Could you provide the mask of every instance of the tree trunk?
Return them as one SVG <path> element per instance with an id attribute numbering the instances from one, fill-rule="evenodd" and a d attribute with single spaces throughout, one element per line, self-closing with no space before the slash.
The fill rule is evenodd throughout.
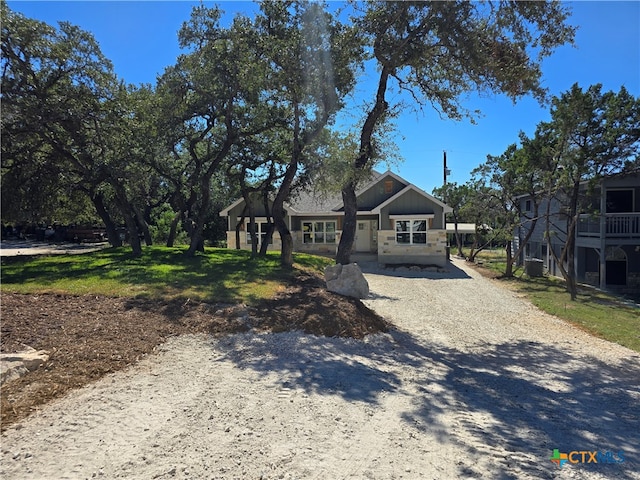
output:
<path id="1" fill-rule="evenodd" d="M 268 247 L 272 242 L 274 227 L 272 216 L 270 212 L 268 195 L 268 191 L 269 190 L 265 189 L 263 197 L 263 204 L 266 214 L 267 226 L 267 230 L 264 235 L 263 240 L 260 246 L 259 256 L 266 257 Z"/>
<path id="2" fill-rule="evenodd" d="M 512 241 L 507 241 L 506 244 L 505 248 L 506 254 L 506 258 L 505 277 L 509 278 L 513 277 L 513 271 L 512 248 Z"/>
<path id="3" fill-rule="evenodd" d="M 105 226 L 107 234 L 107 238 L 111 246 L 116 247 L 122 247 L 122 240 L 117 230 L 117 228 L 105 206 L 103 196 L 99 193 L 95 193 L 90 196 L 91 199 L 97 212 Z"/>
<path id="4" fill-rule="evenodd" d="M 132 249 L 132 252 L 135 257 L 138 257 L 142 255 L 142 247 L 140 238 L 140 234 L 138 230 L 137 224 L 132 214 L 128 212 L 125 213 L 126 208 L 123 208 L 123 215 L 127 228 L 129 235 L 129 242 Z"/>
<path id="5" fill-rule="evenodd" d="M 177 212 L 174 216 L 171 222 L 168 236 L 166 244 L 167 247 L 173 247 L 176 239 L 178 225 L 182 217 L 182 212 Z"/>
<path id="6" fill-rule="evenodd" d="M 254 209 L 251 205 L 249 208 L 249 230 L 251 242 L 251 258 L 255 258 L 258 253 L 258 234 L 256 226 Z"/>
<path id="7" fill-rule="evenodd" d="M 268 251 L 268 247 L 273 241 L 273 235 L 275 228 L 275 226 L 273 222 L 270 217 L 267 227 L 263 240 L 260 247 L 259 256 L 266 257 Z"/>
<path id="8" fill-rule="evenodd" d="M 207 175 L 205 179 L 202 180 L 200 189 L 202 197 L 200 203 L 199 211 L 197 212 L 195 220 L 192 220 L 190 236 L 190 244 L 186 254 L 188 256 L 195 256 L 196 252 L 204 252 L 204 228 L 207 214 L 210 203 L 210 180 L 211 176 Z"/>
<path id="9" fill-rule="evenodd" d="M 285 195 L 283 190 L 283 186 L 281 186 L 275 201 L 273 211 L 274 224 L 278 231 L 281 238 L 281 266 L 285 268 L 291 268 L 293 265 L 293 239 L 290 231 L 285 221 L 285 214 L 283 206 Z M 285 190 L 290 191 L 290 185 Z M 281 200 L 279 200 L 279 196 L 283 196 Z M 297 166 L 293 168 L 297 169 Z"/>
<path id="10" fill-rule="evenodd" d="M 115 192 L 115 202 L 119 209 L 124 219 L 129 236 L 129 242 L 134 256 L 138 257 L 142 255 L 142 248 L 140 238 L 140 233 L 138 229 L 138 225 L 135 218 L 135 211 L 127 197 L 124 187 L 116 181 L 110 182 Z"/>
<path id="11" fill-rule="evenodd" d="M 287 168 L 287 173 L 284 178 L 274 202 L 273 213 L 274 224 L 278 231 L 281 239 L 281 266 L 285 268 L 291 268 L 293 265 L 293 239 L 290 231 L 285 221 L 285 212 L 283 206 L 284 200 L 288 197 L 293 179 L 297 170 L 297 161 L 293 160 Z M 291 175 L 288 174 L 291 170 Z"/>
<path id="12" fill-rule="evenodd" d="M 342 190 L 342 194 L 344 209 L 344 216 L 341 236 L 336 257 L 336 263 L 345 265 L 350 263 L 350 256 L 354 246 L 357 218 L 357 201 L 354 182 L 352 181 L 347 184 Z"/>
<path id="13" fill-rule="evenodd" d="M 239 221 L 236 226 L 235 231 L 235 249 L 239 250 L 241 249 L 240 245 L 241 237 L 240 239 L 240 234 L 242 222 L 240 221 Z"/>
<path id="14" fill-rule="evenodd" d="M 523 239 L 519 243 L 518 249 L 511 258 L 509 256 L 507 259 L 507 267 L 512 273 L 513 269 L 513 265 L 521 256 L 524 249 L 528 243 L 534 232 L 539 218 L 539 207 L 538 203 L 534 199 L 534 208 L 533 217 L 531 220 L 531 224 L 527 231 L 527 233 Z"/>
<path id="15" fill-rule="evenodd" d="M 357 175 L 370 165 L 370 161 L 373 156 L 372 138 L 378 123 L 388 108 L 385 96 L 388 79 L 393 69 L 385 65 L 381 70 L 378 87 L 376 94 L 376 102 L 368 114 L 361 131 L 359 156 L 354 162 L 351 180 L 343 187 L 342 192 L 344 207 L 344 217 L 341 237 L 336 258 L 336 263 L 344 265 L 350 263 L 350 256 L 354 246 L 357 221 L 357 210 L 356 181 Z"/>
<path id="16" fill-rule="evenodd" d="M 195 256 L 197 251 L 204 252 L 204 229 L 206 220 L 211 202 L 211 178 L 231 148 L 234 142 L 234 138 L 231 132 L 230 120 L 228 117 L 227 122 L 227 137 L 224 143 L 211 162 L 205 173 L 203 175 L 200 182 L 200 189 L 201 195 L 200 208 L 196 215 L 192 230 L 190 245 L 186 253 L 187 256 Z"/>
<path id="17" fill-rule="evenodd" d="M 138 227 L 141 234 L 144 239 L 147 246 L 152 246 L 153 242 L 150 231 L 149 230 L 148 225 L 144 217 L 141 213 L 138 208 L 134 207 L 135 220 L 137 221 Z"/>
<path id="18" fill-rule="evenodd" d="M 278 231 L 281 239 L 281 266 L 289 270 L 293 265 L 293 239 L 290 231 L 285 221 L 284 203 L 289 197 L 294 180 L 297 173 L 299 161 L 303 147 L 300 140 L 300 117 L 299 104 L 296 103 L 294 107 L 294 122 L 293 145 L 290 162 L 287 167 L 273 204 L 272 212 L 274 224 Z"/>
<path id="19" fill-rule="evenodd" d="M 454 223 L 454 237 L 455 239 L 459 257 L 464 257 L 463 251 L 462 248 L 462 241 L 461 236 L 458 230 L 458 219 L 457 215 L 453 215 Z M 446 223 L 445 226 L 446 228 Z"/>
<path id="20" fill-rule="evenodd" d="M 203 228 L 204 224 L 196 221 L 192 221 L 192 233 L 190 239 L 190 245 L 186 253 L 186 255 L 191 257 L 195 256 L 197 252 L 204 252 L 204 241 Z"/>
<path id="21" fill-rule="evenodd" d="M 567 253 L 566 257 L 567 259 L 567 277 L 566 275 L 567 288 L 570 294 L 571 300 L 574 301 L 577 299 L 577 282 L 575 276 L 575 231 L 577 220 L 577 214 L 574 214 L 571 220 L 567 234 L 567 241 L 566 245 Z"/>
<path id="22" fill-rule="evenodd" d="M 554 249 L 551 241 L 550 226 L 551 222 L 550 217 L 550 206 L 547 206 L 547 216 L 546 233 L 548 250 L 551 254 L 565 281 L 566 287 L 572 301 L 576 300 L 577 296 L 577 284 L 575 278 L 575 269 L 574 251 L 575 233 L 577 214 L 572 212 L 567 223 L 566 239 L 560 256 L 559 258 Z M 576 190 L 576 206 L 577 204 L 577 192 Z M 565 260 L 568 266 L 565 269 Z"/>

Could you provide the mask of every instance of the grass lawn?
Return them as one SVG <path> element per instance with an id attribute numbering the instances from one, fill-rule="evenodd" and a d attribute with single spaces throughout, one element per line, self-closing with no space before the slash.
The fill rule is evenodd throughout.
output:
<path id="1" fill-rule="evenodd" d="M 185 256 L 186 247 L 171 248 L 158 246 L 144 247 L 142 257 L 133 257 L 127 247 L 106 249 L 101 251 L 77 255 L 64 255 L 36 257 L 20 257 L 2 258 L 2 288 L 6 291 L 20 293 L 33 293 L 56 292 L 82 295 L 89 294 L 123 297 L 172 298 L 189 298 L 202 301 L 252 304 L 262 299 L 269 299 L 301 270 L 309 269 L 321 271 L 331 260 L 311 255 L 295 254 L 295 269 L 287 272 L 280 267 L 279 252 L 269 253 L 266 258 L 251 258 L 249 251 L 213 248 L 207 248 L 205 253 L 192 257 Z"/>
<path id="2" fill-rule="evenodd" d="M 541 310 L 567 321 L 592 334 L 640 352 L 640 307 L 636 304 L 619 297 L 588 287 L 580 287 L 577 299 L 573 302 L 566 290 L 563 280 L 553 277 L 546 277 L 531 278 L 523 274 L 522 268 L 515 271 L 515 279 L 502 279 L 513 288 L 526 295 L 529 300 Z M 494 250 L 480 253 L 476 259 L 482 262 L 482 266 L 500 274 L 505 273 L 506 257 L 503 251 Z"/>

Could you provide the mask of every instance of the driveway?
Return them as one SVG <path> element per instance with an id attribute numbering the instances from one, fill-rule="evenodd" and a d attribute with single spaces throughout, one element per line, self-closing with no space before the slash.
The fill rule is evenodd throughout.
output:
<path id="1" fill-rule="evenodd" d="M 217 340 L 203 336 L 184 336 L 171 340 L 155 355 L 127 371 L 111 375 L 48 406 L 2 436 L 1 478 L 258 478 L 377 479 L 532 478 L 640 479 L 640 354 L 591 336 L 539 311 L 516 295 L 456 260 L 446 273 L 389 272 L 365 267 L 372 294 L 366 303 L 398 326 L 388 334 L 369 336 L 365 341 L 319 338 L 296 333 L 236 335 Z M 551 461 L 555 449 L 558 459 L 572 459 L 561 467 Z"/>
<path id="2" fill-rule="evenodd" d="M 76 254 L 89 252 L 99 250 L 109 246 L 108 242 L 86 243 L 53 242 L 30 240 L 9 239 L 0 241 L 0 256 L 44 255 L 65 254 Z"/>

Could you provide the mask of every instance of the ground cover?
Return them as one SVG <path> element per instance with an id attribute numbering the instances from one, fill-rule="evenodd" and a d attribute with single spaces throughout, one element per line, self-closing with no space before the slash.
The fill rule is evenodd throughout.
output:
<path id="1" fill-rule="evenodd" d="M 538 277 L 528 277 L 521 269 L 517 269 L 513 278 L 509 279 L 500 277 L 505 272 L 506 259 L 503 251 L 492 250 L 485 252 L 481 252 L 476 259 L 480 268 L 487 274 L 495 278 L 521 293 L 536 306 L 547 313 L 557 316 L 592 334 L 640 352 L 640 307 L 633 301 L 597 290 L 587 286 L 580 286 L 576 301 L 571 301 L 562 279 L 548 276 Z"/>
<path id="2" fill-rule="evenodd" d="M 189 333 L 208 333 L 218 336 L 252 330 L 276 331 L 299 330 L 318 335 L 361 338 L 368 333 L 386 331 L 388 324 L 359 301 L 327 292 L 319 272 L 329 260 L 309 255 L 297 255 L 295 269 L 284 272 L 279 266 L 277 254 L 263 259 L 253 259 L 244 251 L 208 249 L 206 254 L 190 259 L 181 254 L 181 249 L 146 248 L 142 258 L 132 258 L 125 249 L 113 249 L 74 256 L 2 258 L 2 315 L 0 352 L 18 352 L 27 346 L 49 352 L 50 357 L 43 367 L 1 387 L 1 423 L 2 429 L 35 411 L 43 404 L 112 372 L 128 367 L 152 352 L 169 337 Z"/>
<path id="3" fill-rule="evenodd" d="M 2 282 L 6 290 L 22 293 L 52 293 L 89 294 L 122 297 L 177 299 L 188 299 L 212 302 L 253 302 L 272 297 L 280 287 L 283 281 L 303 270 L 320 270 L 331 261 L 325 258 L 301 254 L 296 256 L 296 268 L 293 272 L 281 270 L 278 253 L 272 252 L 265 257 L 252 258 L 248 251 L 215 248 L 207 249 L 207 253 L 191 257 L 184 255 L 184 247 L 171 248 L 155 246 L 145 248 L 141 257 L 133 257 L 128 248 L 112 248 L 81 255 L 18 257 L 3 257 Z"/>

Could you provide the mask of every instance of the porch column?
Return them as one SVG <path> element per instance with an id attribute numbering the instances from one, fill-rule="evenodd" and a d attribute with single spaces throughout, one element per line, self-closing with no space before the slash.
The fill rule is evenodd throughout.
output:
<path id="1" fill-rule="evenodd" d="M 599 229 L 600 234 L 599 238 L 600 242 L 600 253 L 599 257 L 600 267 L 600 289 L 604 290 L 606 287 L 606 219 L 606 194 L 603 183 L 601 189 L 600 206 Z"/>

